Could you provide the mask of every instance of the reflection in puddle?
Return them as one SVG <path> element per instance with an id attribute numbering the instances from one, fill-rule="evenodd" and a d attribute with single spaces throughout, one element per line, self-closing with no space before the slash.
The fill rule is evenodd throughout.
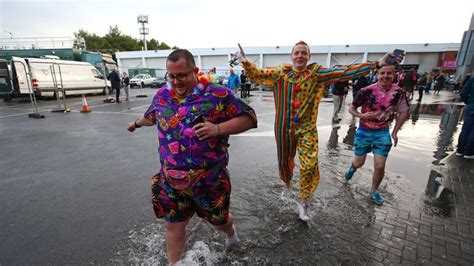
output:
<path id="1" fill-rule="evenodd" d="M 428 197 L 423 200 L 424 204 L 423 209 L 424 212 L 431 215 L 435 215 L 445 217 L 450 217 L 453 206 L 452 191 L 449 189 L 442 186 L 441 181 L 442 175 L 436 171 L 431 170 L 428 182 L 426 189 L 426 196 Z"/>

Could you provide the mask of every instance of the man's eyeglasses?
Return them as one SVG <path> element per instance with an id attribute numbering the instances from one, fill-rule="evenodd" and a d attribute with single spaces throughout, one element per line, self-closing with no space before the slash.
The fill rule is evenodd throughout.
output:
<path id="1" fill-rule="evenodd" d="M 167 72 L 164 77 L 166 81 L 171 82 L 177 80 L 181 82 L 185 80 L 189 74 L 190 74 L 194 71 L 192 70 L 189 71 L 184 73 L 179 73 L 175 75 L 171 75 Z"/>

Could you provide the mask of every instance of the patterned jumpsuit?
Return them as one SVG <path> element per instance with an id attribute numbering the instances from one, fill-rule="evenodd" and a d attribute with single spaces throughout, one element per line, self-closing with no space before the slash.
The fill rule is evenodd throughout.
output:
<path id="1" fill-rule="evenodd" d="M 280 177 L 286 184 L 290 183 L 293 175 L 294 159 L 298 147 L 298 157 L 300 164 L 300 195 L 303 200 L 307 200 L 316 189 L 319 184 L 320 178 L 318 166 L 318 142 L 317 123 L 318 107 L 324 92 L 325 84 L 349 80 L 354 77 L 368 74 L 370 70 L 375 69 L 375 63 L 367 62 L 340 68 L 324 68 L 316 64 L 308 65 L 305 70 L 297 71 L 292 66 L 286 64 L 276 68 L 266 68 L 262 69 L 256 68 L 255 64 L 249 62 L 243 64 L 249 78 L 258 83 L 264 83 L 274 88 L 273 92 L 276 108 L 274 129 L 277 147 L 278 164 Z"/>

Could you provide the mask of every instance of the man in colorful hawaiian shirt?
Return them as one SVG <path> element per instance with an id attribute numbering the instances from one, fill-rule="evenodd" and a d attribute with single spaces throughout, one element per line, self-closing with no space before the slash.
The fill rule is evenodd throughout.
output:
<path id="1" fill-rule="evenodd" d="M 170 265 L 180 260 L 185 243 L 186 226 L 194 213 L 207 221 L 226 234 L 226 246 L 231 247 L 238 242 L 232 215 L 229 211 L 231 188 L 227 166 L 229 158 L 228 151 L 228 135 L 240 133 L 256 126 L 257 122 L 254 110 L 234 96 L 231 90 L 208 83 L 205 79 L 198 80 L 198 71 L 193 56 L 188 50 L 177 49 L 168 56 L 166 78 L 168 83 L 158 90 L 151 105 L 142 117 L 127 125 L 130 132 L 141 126 L 157 126 L 161 167 L 160 172 L 152 178 L 152 201 L 156 217 L 166 219 L 166 236 L 167 254 Z"/>
<path id="2" fill-rule="evenodd" d="M 385 58 L 392 54 L 387 53 L 379 62 L 366 62 L 345 67 L 331 68 L 324 68 L 317 64 L 307 64 L 311 56 L 310 47 L 303 41 L 296 43 L 291 52 L 292 65 L 285 64 L 276 68 L 269 68 L 259 69 L 247 57 L 239 43 L 242 64 L 249 78 L 258 83 L 264 83 L 268 86 L 275 87 L 273 91 L 276 111 L 274 128 L 277 147 L 279 173 L 286 187 L 281 195 L 289 194 L 291 187 L 291 180 L 293 175 L 294 159 L 297 149 L 300 166 L 300 194 L 301 200 L 297 205 L 300 220 L 309 221 L 308 208 L 309 198 L 318 186 L 320 178 L 318 166 L 318 146 L 317 119 L 319 102 L 323 96 L 325 85 L 339 81 L 347 81 L 357 76 L 367 75 L 370 71 L 380 65 L 385 64 Z M 395 59 L 401 63 L 403 55 Z"/>
<path id="3" fill-rule="evenodd" d="M 409 107 L 405 91 L 397 85 L 392 83 L 395 73 L 395 66 L 383 66 L 377 71 L 378 82 L 368 86 L 359 91 L 348 111 L 354 116 L 360 118 L 359 127 L 357 130 L 354 142 L 354 157 L 351 165 L 343 177 L 347 180 L 350 180 L 357 169 L 363 166 L 365 162 L 367 153 L 372 152 L 374 155 L 374 169 L 370 196 L 373 202 L 378 205 L 382 205 L 384 201 L 378 189 L 383 179 L 386 161 L 387 157 L 392 145 L 392 137 L 394 148 L 397 144 L 398 140 L 397 134 L 403 123 L 407 118 L 409 114 Z M 390 136 L 389 127 L 393 119 L 397 120 Z M 356 111 L 358 107 L 362 107 L 360 112 Z"/>

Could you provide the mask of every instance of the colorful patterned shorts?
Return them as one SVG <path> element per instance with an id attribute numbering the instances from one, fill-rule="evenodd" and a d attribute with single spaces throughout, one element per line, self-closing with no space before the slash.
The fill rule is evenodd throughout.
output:
<path id="1" fill-rule="evenodd" d="M 227 222 L 229 214 L 229 208 L 231 191 L 231 187 L 228 172 L 225 168 L 216 172 L 210 171 L 193 180 L 191 185 L 184 189 L 177 189 L 173 182 L 168 181 L 164 174 L 159 173 L 152 177 L 151 181 L 152 193 L 152 202 L 155 214 L 157 218 L 162 218 L 171 223 L 176 223 L 185 221 L 189 219 L 196 213 L 200 217 L 208 221 L 215 226 L 222 226 Z"/>
<path id="2" fill-rule="evenodd" d="M 355 149 L 354 152 L 356 156 L 361 156 L 366 154 L 372 152 L 377 155 L 387 157 L 392 145 L 392 142 L 389 130 L 390 129 L 386 128 L 375 130 L 366 130 L 359 128 L 356 133 L 354 144 Z"/>

